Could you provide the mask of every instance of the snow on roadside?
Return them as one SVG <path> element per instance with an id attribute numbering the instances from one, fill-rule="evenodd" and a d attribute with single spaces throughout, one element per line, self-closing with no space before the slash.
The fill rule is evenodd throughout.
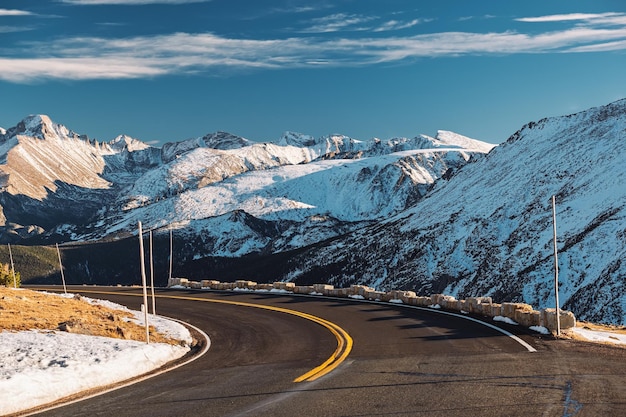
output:
<path id="1" fill-rule="evenodd" d="M 613 344 L 626 345 L 626 334 L 619 333 L 607 331 L 598 330 L 594 330 L 578 327 L 567 330 L 572 332 L 582 338 L 592 342 L 609 343 Z"/>
<path id="2" fill-rule="evenodd" d="M 126 380 L 158 368 L 170 361 L 181 357 L 189 351 L 192 339 L 188 330 L 182 325 L 172 320 L 150 315 L 149 322 L 161 333 L 182 341 L 182 345 L 172 345 L 160 343 L 147 344 L 143 342 L 53 331 L 0 332 L 0 415 L 10 414 L 55 401 L 64 397 L 90 389 Z M 92 303 L 105 305 L 112 308 L 130 311 L 135 315 L 135 321 L 143 325 L 143 313 L 129 310 L 125 307 L 105 301 L 88 299 Z"/>

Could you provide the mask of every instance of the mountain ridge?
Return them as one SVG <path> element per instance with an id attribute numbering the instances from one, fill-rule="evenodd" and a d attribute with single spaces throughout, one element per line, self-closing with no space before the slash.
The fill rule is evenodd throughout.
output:
<path id="1" fill-rule="evenodd" d="M 504 143 L 476 163 L 466 165 L 450 181 L 438 182 L 418 204 L 376 225 L 376 229 L 358 230 L 338 240 L 334 246 L 314 248 L 291 261 L 299 273 L 291 276 L 297 281 L 321 269 L 333 271 L 328 283 L 344 286 L 355 282 L 356 273 L 360 283 L 376 287 L 412 289 L 424 293 L 444 293 L 457 296 L 488 295 L 503 301 L 522 301 L 542 307 L 554 305 L 553 277 L 551 196 L 556 195 L 561 297 L 562 305 L 588 320 L 621 323 L 626 322 L 626 302 L 625 291 L 626 263 L 622 262 L 626 253 L 626 200 L 623 139 L 626 135 L 626 99 L 572 115 L 544 119 L 527 124 Z M 368 258 L 366 253 L 377 253 L 380 257 Z M 360 248 L 355 252 L 345 248 Z"/>
<path id="2" fill-rule="evenodd" d="M 442 130 L 434 138 L 424 135 L 408 138 L 357 140 L 338 134 L 317 138 L 288 131 L 275 142 L 256 143 L 222 131 L 158 148 L 148 146 L 137 150 L 130 139 L 122 137 L 115 144 L 97 143 L 68 132 L 66 139 L 54 138 L 49 142 L 60 146 L 83 140 L 96 169 L 90 174 L 108 183 L 96 189 L 58 180 L 42 200 L 8 192 L 8 185 L 16 184 L 7 170 L 20 143 L 30 144 L 30 157 L 46 153 L 34 148 L 45 141 L 22 135 L 3 135 L 0 147 L 5 162 L 0 167 L 3 239 L 49 242 L 116 242 L 134 235 L 138 220 L 155 233 L 162 248 L 168 230 L 174 233 L 180 272 L 194 279 L 248 278 L 254 280 L 290 280 L 301 284 L 322 281 L 339 286 L 365 284 L 380 289 L 409 289 L 421 294 L 444 293 L 460 297 L 488 295 L 499 301 L 522 301 L 539 308 L 553 306 L 551 195 L 556 195 L 561 305 L 585 320 L 625 324 L 626 200 L 623 139 L 626 135 L 626 99 L 570 115 L 547 118 L 528 123 L 498 147 Z M 73 271 L 86 282 L 107 281 L 122 273 L 109 265 L 96 268 L 89 252 L 72 249 Z M 72 216 L 63 213 L 68 201 L 79 208 Z M 57 171 L 45 165 L 48 177 Z"/>
<path id="3" fill-rule="evenodd" d="M 397 138 L 384 142 L 377 139 L 361 141 L 341 135 L 332 135 L 315 139 L 299 134 L 286 134 L 276 142 L 254 142 L 226 132 L 217 132 L 178 142 L 167 142 L 160 149 L 123 134 L 108 142 L 97 142 L 54 122 L 46 115 L 31 115 L 3 134 L 0 199 L 5 227 L 4 240 L 32 238 L 34 233 L 43 241 L 97 240 L 109 236 L 133 234 L 138 220 L 143 220 L 148 228 L 156 228 L 176 224 L 182 229 L 192 220 L 197 221 L 223 215 L 232 211 L 243 210 L 271 221 L 306 222 L 309 216 L 320 216 L 356 224 L 402 209 L 425 193 L 433 182 L 451 169 L 457 169 L 475 155 L 482 153 L 496 145 L 483 144 L 476 149 L 465 150 L 463 144 L 480 142 L 451 133 L 449 142 L 462 142 L 443 150 L 432 139 L 422 136 L 411 139 Z M 372 204 L 356 204 L 357 214 L 340 206 L 349 202 L 350 182 L 370 181 L 361 191 L 363 203 L 372 200 Z M 327 197 L 303 192 L 303 182 L 312 189 L 331 182 Z M 65 214 L 63 204 L 67 201 L 81 202 L 77 215 Z M 394 201 L 393 207 L 380 214 L 376 213 L 389 204 L 384 201 Z M 383 177 L 392 179 L 396 185 L 390 189 Z M 334 202 L 333 194 L 343 197 L 343 202 Z M 315 176 L 319 184 L 306 180 L 309 175 Z M 413 152 L 417 156 L 401 155 L 397 151 Z M 54 219 L 45 218 L 45 212 L 54 213 Z"/>

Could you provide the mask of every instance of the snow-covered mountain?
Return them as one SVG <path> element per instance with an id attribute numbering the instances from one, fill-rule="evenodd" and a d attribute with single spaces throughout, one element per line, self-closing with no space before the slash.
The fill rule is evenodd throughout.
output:
<path id="1" fill-rule="evenodd" d="M 316 246 L 292 260 L 290 279 L 302 280 L 324 271 L 330 283 L 343 286 L 357 282 L 380 288 L 408 288 L 424 293 L 445 293 L 462 297 L 474 295 L 493 295 L 493 299 L 523 301 L 542 308 L 554 306 L 553 256 L 551 196 L 556 195 L 556 209 L 560 274 L 560 299 L 562 306 L 575 312 L 580 319 L 626 324 L 626 137 L 626 99 L 611 104 L 568 116 L 550 118 L 527 124 L 504 143 L 475 163 L 466 165 L 447 181 L 441 181 L 414 206 L 372 227 L 364 228 L 324 246 Z"/>
<path id="2" fill-rule="evenodd" d="M 444 293 L 461 297 L 490 295 L 499 301 L 524 301 L 542 309 L 554 305 L 553 280 L 551 195 L 556 195 L 561 304 L 582 319 L 626 324 L 626 196 L 625 177 L 626 99 L 576 114 L 529 123 L 498 147 L 441 130 L 433 137 L 358 140 L 337 134 L 320 137 L 288 132 L 274 142 L 257 143 L 222 131 L 156 148 L 124 135 L 101 144 L 55 123 L 45 116 L 31 116 L 0 135 L 0 238 L 2 242 L 38 242 L 115 241 L 136 233 L 137 221 L 163 235 L 171 228 L 176 236 L 180 262 L 191 279 L 242 273 L 258 281 L 286 279 L 302 283 L 325 281 L 340 286 L 358 283 L 381 289 L 413 289 L 423 294 Z M 83 263 L 77 251 L 75 272 L 91 283 L 96 265 Z"/>
<path id="3" fill-rule="evenodd" d="M 236 256 L 253 252 L 272 252 L 295 248 L 329 238 L 404 210 L 422 197 L 437 179 L 460 168 L 472 157 L 478 158 L 494 146 L 448 132 L 440 132 L 441 139 L 420 136 L 412 139 L 396 138 L 385 142 L 378 140 L 358 141 L 339 134 L 315 139 L 306 135 L 287 133 L 275 143 L 258 143 L 224 132 L 167 144 L 159 149 L 122 134 L 109 142 L 99 143 L 53 122 L 47 116 L 35 115 L 27 118 L 0 136 L 0 204 L 3 210 L 3 241 L 36 237 L 41 241 L 82 241 L 125 236 L 135 232 L 138 220 L 151 229 L 174 227 L 179 233 L 195 237 L 202 234 L 202 244 L 197 249 L 196 257 L 213 255 Z M 230 245 L 222 245 L 224 233 L 228 234 Z M 266 223 L 261 232 L 255 229 L 261 223 Z M 240 232 L 226 233 L 229 228 Z"/>

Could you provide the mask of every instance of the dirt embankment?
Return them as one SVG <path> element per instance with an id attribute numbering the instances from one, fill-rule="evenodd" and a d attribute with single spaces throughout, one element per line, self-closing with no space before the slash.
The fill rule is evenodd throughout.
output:
<path id="1" fill-rule="evenodd" d="M 134 316 L 129 312 L 92 304 L 79 295 L 75 295 L 74 298 L 67 298 L 56 295 L 22 289 L 16 289 L 0 287 L 0 331 L 21 331 L 34 329 L 39 330 L 59 331 L 132 340 L 145 341 L 145 327 L 129 321 Z M 179 342 L 156 332 L 154 328 L 150 326 L 150 342 L 178 344 Z"/>

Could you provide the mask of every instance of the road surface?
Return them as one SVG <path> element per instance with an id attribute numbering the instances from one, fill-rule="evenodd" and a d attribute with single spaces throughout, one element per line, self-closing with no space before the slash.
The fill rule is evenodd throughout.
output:
<path id="1" fill-rule="evenodd" d="M 514 339 L 483 325 L 462 318 L 385 303 L 363 303 L 340 299 L 311 298 L 270 293 L 216 292 L 177 290 L 158 290 L 157 313 L 189 322 L 210 335 L 211 347 L 207 354 L 190 364 L 131 386 L 39 414 L 43 416 L 103 416 L 107 417 L 144 416 L 271 416 L 275 417 L 334 416 L 555 416 L 626 416 L 626 349 L 532 334 L 514 326 L 500 325 L 515 333 L 537 351 L 532 352 Z M 301 316 L 246 305 L 263 305 L 292 310 L 323 319 L 346 332 L 352 343 L 349 353 L 327 374 L 310 381 L 293 382 L 336 355 L 341 339 L 326 326 Z M 74 287 L 69 290 L 89 297 L 107 299 L 138 310 L 142 300 L 139 288 Z M 87 291 L 112 291 L 116 294 L 95 294 Z"/>

